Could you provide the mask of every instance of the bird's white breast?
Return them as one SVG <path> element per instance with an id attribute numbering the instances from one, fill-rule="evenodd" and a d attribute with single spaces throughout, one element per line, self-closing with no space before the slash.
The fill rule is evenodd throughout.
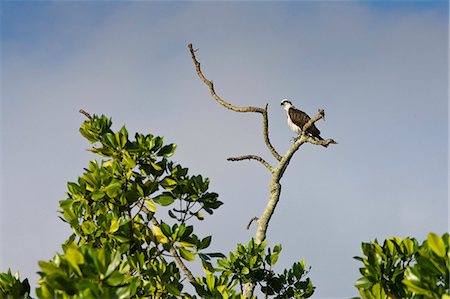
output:
<path id="1" fill-rule="evenodd" d="M 287 114 L 287 121 L 289 126 L 295 133 L 300 134 L 301 134 L 301 128 L 299 127 L 295 124 L 294 124 L 289 116 L 288 112 Z"/>

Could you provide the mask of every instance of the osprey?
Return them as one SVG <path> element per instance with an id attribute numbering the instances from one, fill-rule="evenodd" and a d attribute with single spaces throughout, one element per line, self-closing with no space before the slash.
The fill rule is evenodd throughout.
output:
<path id="1" fill-rule="evenodd" d="M 304 125 L 311 119 L 306 113 L 294 107 L 290 101 L 286 99 L 282 99 L 281 105 L 287 113 L 287 121 L 289 126 L 295 133 L 300 134 Z M 324 140 L 320 135 L 320 131 L 313 123 L 308 129 L 306 133 L 320 140 Z M 326 147 L 329 145 L 324 145 L 322 146 Z"/>

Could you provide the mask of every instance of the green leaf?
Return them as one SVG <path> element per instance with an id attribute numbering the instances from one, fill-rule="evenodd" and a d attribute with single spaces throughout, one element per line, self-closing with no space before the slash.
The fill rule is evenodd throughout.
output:
<path id="1" fill-rule="evenodd" d="M 167 206 L 173 203 L 175 199 L 174 198 L 170 193 L 164 193 L 154 198 L 153 199 L 154 202 L 161 205 L 162 206 Z"/>
<path id="2" fill-rule="evenodd" d="M 206 254 L 210 257 L 217 258 L 223 258 L 227 257 L 223 254 L 219 252 L 215 252 L 217 253 L 210 253 Z"/>
<path id="3" fill-rule="evenodd" d="M 171 229 L 169 225 L 163 222 L 161 222 L 160 227 L 162 231 L 165 236 L 170 237 L 172 233 Z"/>
<path id="4" fill-rule="evenodd" d="M 150 163 L 153 168 L 157 171 L 160 171 L 164 169 L 159 165 L 153 162 Z"/>
<path id="5" fill-rule="evenodd" d="M 178 251 L 179 249 L 180 254 L 185 260 L 189 261 L 193 261 L 195 258 L 195 254 L 186 249 L 182 247 L 178 247 L 177 245 Z"/>
<path id="6" fill-rule="evenodd" d="M 209 274 L 213 274 L 215 271 L 215 270 L 211 263 L 203 259 L 201 260 L 203 268 L 205 273 Z"/>
<path id="7" fill-rule="evenodd" d="M 175 296 L 180 296 L 181 294 L 180 290 L 178 289 L 177 285 L 173 284 L 167 284 L 166 286 L 170 294 L 174 295 Z"/>
<path id="8" fill-rule="evenodd" d="M 216 280 L 215 276 L 211 274 L 207 274 L 206 279 L 206 283 L 209 290 L 213 290 L 215 286 L 215 280 Z"/>
<path id="9" fill-rule="evenodd" d="M 202 239 L 200 248 L 198 249 L 204 249 L 208 247 L 209 247 L 209 246 L 211 242 L 212 236 L 208 236 L 206 237 L 203 239 Z"/>
<path id="10" fill-rule="evenodd" d="M 178 241 L 178 244 L 182 246 L 182 247 L 189 248 L 195 247 L 195 245 L 191 243 L 184 241 Z"/>
<path id="11" fill-rule="evenodd" d="M 92 200 L 96 200 L 95 201 L 102 199 L 105 195 L 105 193 L 103 191 L 99 190 L 94 190 L 96 191 L 92 192 L 91 196 Z"/>
<path id="12" fill-rule="evenodd" d="M 275 265 L 278 260 L 279 253 L 277 252 L 275 252 L 271 254 L 270 257 L 270 261 L 269 265 L 271 266 Z"/>
<path id="13" fill-rule="evenodd" d="M 85 234 L 88 235 L 92 234 L 96 229 L 96 227 L 94 223 L 90 221 L 84 221 L 81 226 L 82 229 Z"/>
<path id="14" fill-rule="evenodd" d="M 163 146 L 157 153 L 158 156 L 163 156 L 167 158 L 168 157 L 172 156 L 176 148 L 176 145 L 174 144 L 168 144 L 170 145 Z"/>
<path id="15" fill-rule="evenodd" d="M 119 221 L 118 223 L 117 219 L 112 219 L 109 231 L 109 233 L 115 233 L 119 228 Z"/>
<path id="16" fill-rule="evenodd" d="M 414 254 L 415 252 L 415 240 L 408 238 L 407 238 L 402 241 L 402 246 L 404 249 L 405 254 L 407 254 L 409 256 Z"/>
<path id="17" fill-rule="evenodd" d="M 120 242 L 121 243 L 126 243 L 130 241 L 130 239 L 128 237 L 116 234 L 111 236 L 113 237 L 112 238 Z"/>
<path id="18" fill-rule="evenodd" d="M 194 214 L 197 218 L 199 220 L 204 220 L 204 217 L 202 213 L 198 212 Z"/>
<path id="19" fill-rule="evenodd" d="M 153 233 L 156 238 L 157 242 L 161 244 L 165 244 L 169 242 L 169 240 L 163 233 L 160 227 L 154 225 L 153 228 Z"/>
<path id="20" fill-rule="evenodd" d="M 116 140 L 114 134 L 108 133 L 106 133 L 105 135 L 106 141 L 105 139 L 105 144 L 106 144 L 111 147 L 116 148 L 117 146 Z"/>
<path id="21" fill-rule="evenodd" d="M 163 188 L 170 191 L 171 190 L 172 190 L 176 187 L 177 183 L 175 180 L 170 178 L 166 177 L 160 183 Z"/>
<path id="22" fill-rule="evenodd" d="M 71 246 L 71 247 L 68 248 L 65 253 L 66 258 L 69 263 L 75 270 L 78 274 L 78 275 L 82 276 L 81 271 L 78 265 L 80 264 L 84 264 L 84 257 L 82 253 L 77 250 L 77 248 Z"/>
<path id="23" fill-rule="evenodd" d="M 145 202 L 147 205 L 147 207 L 149 211 L 154 213 L 155 211 L 156 213 L 156 207 L 152 200 L 148 199 L 149 200 L 145 200 Z"/>
<path id="24" fill-rule="evenodd" d="M 168 213 L 171 218 L 179 220 L 178 219 L 178 217 L 171 211 L 173 210 L 169 210 Z"/>
<path id="25" fill-rule="evenodd" d="M 108 278 L 106 281 L 111 286 L 118 286 L 124 283 L 124 275 L 117 271 L 114 271 Z"/>
<path id="26" fill-rule="evenodd" d="M 181 224 L 177 229 L 177 237 L 179 238 L 183 237 L 184 234 L 186 230 L 186 226 L 183 224 Z"/>
<path id="27" fill-rule="evenodd" d="M 446 251 L 445 244 L 441 237 L 435 234 L 430 232 L 428 235 L 428 244 L 432 251 L 437 255 L 442 258 L 446 256 Z"/>
<path id="28" fill-rule="evenodd" d="M 110 198 L 115 198 L 121 191 L 121 183 L 117 181 L 112 181 L 108 186 L 104 188 L 104 190 Z"/>
<path id="29" fill-rule="evenodd" d="M 365 277 L 361 277 L 355 282 L 354 286 L 359 289 L 370 289 L 372 287 L 373 283 L 368 280 L 369 279 Z"/>
<path id="30" fill-rule="evenodd" d="M 163 142 L 163 138 L 159 136 L 157 136 L 153 139 L 154 141 L 154 146 L 153 150 L 155 150 L 155 151 L 159 149 L 162 146 Z"/>
<path id="31" fill-rule="evenodd" d="M 136 166 L 136 162 L 134 158 L 130 156 L 131 155 L 127 152 L 125 152 L 123 156 L 122 162 L 130 169 L 132 169 Z"/>
<path id="32" fill-rule="evenodd" d="M 274 252 L 277 253 L 281 252 L 282 248 L 282 245 L 280 244 L 276 245 L 275 245 L 273 249 Z"/>
<path id="33" fill-rule="evenodd" d="M 69 182 L 67 183 L 69 192 L 73 194 L 78 194 L 80 192 L 80 188 L 77 183 L 71 182 Z"/>

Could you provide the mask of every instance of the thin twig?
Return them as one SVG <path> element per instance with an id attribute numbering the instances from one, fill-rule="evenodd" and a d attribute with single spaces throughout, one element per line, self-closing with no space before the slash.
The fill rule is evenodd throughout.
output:
<path id="1" fill-rule="evenodd" d="M 258 220 L 258 217 L 254 216 L 256 217 L 251 218 L 247 226 L 246 227 L 247 230 L 249 230 L 251 225 L 253 222 Z"/>
<path id="2" fill-rule="evenodd" d="M 80 108 L 79 112 L 84 115 L 91 121 L 93 120 L 92 116 L 87 112 L 85 110 L 81 109 Z"/>
<path id="3" fill-rule="evenodd" d="M 330 144 L 339 144 L 333 139 L 326 139 L 320 140 L 314 137 L 310 136 L 305 136 L 306 141 L 312 144 L 321 145 L 326 147 Z"/>
<path id="4" fill-rule="evenodd" d="M 250 106 L 246 107 L 238 107 L 231 104 L 225 101 L 220 97 L 217 94 L 214 89 L 214 85 L 212 80 L 208 80 L 203 74 L 201 70 L 200 64 L 197 60 L 195 54 L 197 50 L 193 50 L 192 44 L 189 44 L 188 47 L 190 51 L 192 59 L 195 65 L 197 73 L 201 80 L 209 87 L 211 95 L 217 102 L 226 108 L 232 110 L 236 112 L 254 112 L 263 114 L 264 113 L 264 109 L 257 107 Z"/>
<path id="5" fill-rule="evenodd" d="M 268 104 L 266 104 L 263 115 L 263 130 L 264 140 L 266 145 L 273 156 L 279 161 L 281 161 L 282 157 L 275 149 L 270 142 L 269 137 L 269 133 L 268 129 L 269 125 L 268 118 Z"/>
<path id="6" fill-rule="evenodd" d="M 273 172 L 273 167 L 261 157 L 256 155 L 243 155 L 245 156 L 231 157 L 226 159 L 229 161 L 236 161 L 249 160 L 253 160 L 251 159 L 258 161 L 263 165 L 271 172 Z"/>

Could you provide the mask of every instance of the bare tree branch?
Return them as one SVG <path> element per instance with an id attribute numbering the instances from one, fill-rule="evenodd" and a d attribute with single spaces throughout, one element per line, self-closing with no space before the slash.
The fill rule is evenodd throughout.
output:
<path id="1" fill-rule="evenodd" d="M 258 217 L 254 216 L 256 217 L 251 218 L 251 219 L 246 227 L 247 229 L 248 230 L 249 230 L 251 225 L 253 222 L 258 220 Z"/>
<path id="2" fill-rule="evenodd" d="M 306 136 L 306 141 L 312 144 L 321 145 L 327 147 L 328 147 L 329 144 L 339 144 L 333 139 L 328 139 L 320 140 L 311 136 Z"/>
<path id="3" fill-rule="evenodd" d="M 306 139 L 306 141 L 313 144 L 322 145 L 327 147 L 330 144 L 337 144 L 337 142 L 332 139 L 328 139 L 320 140 L 311 136 L 307 135 L 307 133 L 306 133 L 311 126 L 316 122 L 321 119 L 324 119 L 325 115 L 325 113 L 323 109 L 319 109 L 317 115 L 312 118 L 303 126 L 302 131 L 302 135 L 305 135 Z"/>
<path id="4" fill-rule="evenodd" d="M 252 159 L 258 161 L 262 164 L 271 172 L 273 172 L 273 167 L 261 157 L 256 155 L 245 155 L 243 156 L 235 157 L 231 157 L 226 160 L 231 161 L 235 161 L 250 160 Z"/>
<path id="5" fill-rule="evenodd" d="M 249 107 L 238 107 L 231 104 L 230 104 L 219 97 L 216 93 L 214 89 L 214 85 L 212 80 L 208 80 L 203 74 L 200 67 L 200 63 L 198 62 L 196 58 L 195 53 L 197 50 L 193 50 L 192 44 L 189 44 L 188 47 L 190 51 L 192 59 L 194 62 L 196 69 L 198 75 L 203 82 L 209 87 L 211 95 L 217 102 L 226 108 L 232 110 L 236 112 L 254 112 L 263 114 L 264 113 L 264 109 L 257 107 L 247 106 Z"/>
<path id="6" fill-rule="evenodd" d="M 268 125 L 269 127 L 268 118 L 268 104 L 266 104 L 263 115 L 263 132 L 265 143 L 272 155 L 279 161 L 281 161 L 282 158 L 275 149 L 270 142 L 269 138 L 269 134 Z"/>
<path id="7" fill-rule="evenodd" d="M 262 114 L 263 118 L 263 134 L 265 143 L 272 155 L 279 161 L 281 160 L 281 157 L 275 149 L 270 142 L 269 135 L 268 124 L 268 120 L 267 113 L 268 105 L 267 103 L 265 109 L 258 107 L 251 106 L 245 107 L 238 107 L 231 104 L 225 101 L 220 97 L 217 94 L 214 89 L 214 85 L 212 80 L 208 80 L 204 75 L 201 69 L 200 63 L 197 61 L 195 53 L 198 50 L 194 50 L 192 44 L 189 44 L 188 47 L 198 75 L 202 81 L 209 87 L 210 93 L 213 99 L 226 108 L 233 111 L 242 113 L 247 112 L 253 112 Z"/>
<path id="8" fill-rule="evenodd" d="M 93 118 L 92 117 L 89 113 L 82 109 L 80 109 L 79 112 L 84 115 L 85 115 L 91 122 Z"/>
<path id="9" fill-rule="evenodd" d="M 306 132 L 313 124 L 319 120 L 324 118 L 325 114 L 324 110 L 323 109 L 319 109 L 318 112 L 318 114 L 312 118 L 303 126 L 302 131 L 302 132 Z"/>

